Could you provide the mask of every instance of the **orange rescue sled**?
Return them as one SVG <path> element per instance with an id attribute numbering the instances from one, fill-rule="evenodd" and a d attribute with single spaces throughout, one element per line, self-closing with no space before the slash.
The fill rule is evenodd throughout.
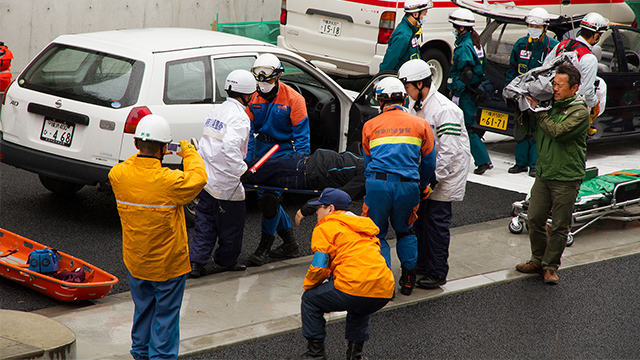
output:
<path id="1" fill-rule="evenodd" d="M 0 275 L 60 301 L 73 301 L 97 299 L 104 297 L 118 281 L 117 277 L 82 260 L 60 251 L 57 252 L 61 270 L 72 270 L 82 266 L 86 274 L 85 280 L 81 283 L 63 281 L 28 269 L 27 261 L 30 251 L 47 248 L 41 244 L 0 228 Z"/>

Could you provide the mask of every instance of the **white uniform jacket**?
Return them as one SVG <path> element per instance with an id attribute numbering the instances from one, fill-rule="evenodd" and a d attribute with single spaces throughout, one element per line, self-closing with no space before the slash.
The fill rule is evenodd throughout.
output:
<path id="1" fill-rule="evenodd" d="M 250 128 L 250 120 L 245 110 L 245 106 L 233 98 L 228 98 L 224 103 L 214 109 L 208 114 L 204 126 L 203 135 L 199 143 L 200 147 L 199 152 L 205 163 L 208 179 L 205 190 L 216 199 L 223 200 L 239 201 L 244 200 L 245 196 L 244 188 L 240 182 L 239 178 L 247 169 L 247 164 L 242 160 L 246 157 Z"/>
<path id="2" fill-rule="evenodd" d="M 597 74 L 598 66 L 598 60 L 594 54 L 590 53 L 582 56 L 579 61 L 580 66 L 579 70 L 581 75 L 581 82 L 578 91 L 578 93 L 584 96 L 585 103 L 590 109 L 594 107 L 598 104 L 598 98 L 596 94 L 595 86 L 594 86 Z M 544 65 L 550 64 L 556 57 L 557 45 L 548 55 L 545 59 Z M 581 36 L 577 36 L 575 40 L 587 46 L 590 51 L 592 50 L 592 46 Z"/>
<path id="3" fill-rule="evenodd" d="M 436 168 L 435 172 L 438 183 L 434 191 L 430 194 L 429 199 L 440 201 L 462 201 L 465 193 L 465 187 L 471 158 L 469 138 L 464 122 L 464 116 L 462 110 L 446 97 L 440 93 L 432 86 L 427 97 L 422 102 L 422 107 L 417 113 L 414 109 L 414 103 L 412 99 L 409 105 L 410 113 L 426 120 L 430 125 L 435 138 L 436 160 Z"/>

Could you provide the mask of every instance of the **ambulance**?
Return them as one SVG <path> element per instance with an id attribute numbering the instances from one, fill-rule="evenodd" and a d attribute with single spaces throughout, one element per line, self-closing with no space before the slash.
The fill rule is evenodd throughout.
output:
<path id="1" fill-rule="evenodd" d="M 373 0 L 282 0 L 281 6 L 279 46 L 299 54 L 327 73 L 347 77 L 376 75 L 384 56 L 390 36 L 405 14 L 403 1 Z M 422 26 L 421 47 L 422 58 L 429 63 L 434 74 L 433 82 L 441 91 L 445 89 L 455 40 L 448 19 L 449 12 L 457 8 L 455 4 L 447 0 L 433 0 L 434 6 L 428 13 L 426 24 Z M 631 24 L 634 20 L 634 14 L 623 0 L 516 0 L 508 2 L 524 8 L 543 7 L 551 13 L 570 15 L 597 12 L 616 23 Z M 475 29 L 480 33 L 483 29 L 486 21 L 483 17 L 477 16 Z"/>

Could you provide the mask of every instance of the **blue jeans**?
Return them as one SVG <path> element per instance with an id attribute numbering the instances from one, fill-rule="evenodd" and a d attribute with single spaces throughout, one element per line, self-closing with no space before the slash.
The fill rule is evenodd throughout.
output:
<path id="1" fill-rule="evenodd" d="M 452 206 L 451 202 L 436 201 L 427 199 L 421 203 L 418 213 L 418 218 L 414 226 L 418 242 L 418 257 L 417 266 L 426 268 L 426 274 L 432 277 L 440 279 L 446 278 L 449 268 L 448 262 L 450 238 L 450 232 L 449 228 L 452 220 Z"/>
<path id="2" fill-rule="evenodd" d="M 189 249 L 190 261 L 204 265 L 208 263 L 211 253 L 217 242 L 218 246 L 214 254 L 214 261 L 221 266 L 232 266 L 236 263 L 241 251 L 245 221 L 246 210 L 244 201 L 227 201 L 214 198 L 204 189 L 199 196 L 200 200 L 195 209 L 196 215 L 193 240 Z"/>
<path id="3" fill-rule="evenodd" d="M 374 313 L 386 305 L 391 299 L 361 297 L 346 294 L 335 288 L 333 280 L 331 280 L 311 289 L 305 291 L 302 296 L 301 306 L 302 328 L 303 336 L 308 339 L 324 339 L 326 334 L 324 313 L 340 311 L 347 311 L 345 337 L 348 341 L 366 341 L 370 338 L 368 328 L 370 314 Z"/>
<path id="4" fill-rule="evenodd" d="M 378 235 L 381 245 L 381 253 L 389 267 L 391 263 L 390 247 L 385 238 L 388 231 L 389 220 L 397 235 L 396 251 L 403 267 L 411 269 L 415 266 L 417 258 L 417 237 L 412 234 L 401 236 L 412 231 L 412 225 L 415 220 L 420 198 L 418 183 L 414 181 L 408 182 L 401 181 L 399 176 L 388 174 L 387 180 L 380 180 L 370 175 L 366 181 L 366 193 L 364 201 L 368 216 L 381 229 Z"/>
<path id="5" fill-rule="evenodd" d="M 177 359 L 179 350 L 179 315 L 186 282 L 186 274 L 163 282 L 142 280 L 134 277 L 128 272 L 131 295 L 135 305 L 132 332 L 132 348 L 130 352 L 134 359 Z"/>

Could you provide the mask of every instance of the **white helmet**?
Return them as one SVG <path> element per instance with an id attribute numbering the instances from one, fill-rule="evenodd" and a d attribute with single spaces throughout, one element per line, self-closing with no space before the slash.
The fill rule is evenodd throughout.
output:
<path id="1" fill-rule="evenodd" d="M 164 143 L 169 143 L 172 141 L 171 130 L 169 124 L 166 119 L 158 115 L 151 114 L 142 118 L 137 125 L 134 137 L 135 139 L 139 139 L 145 141 L 154 141 Z"/>
<path id="2" fill-rule="evenodd" d="M 453 24 L 458 26 L 469 27 L 474 26 L 475 22 L 475 18 L 473 14 L 470 10 L 466 9 L 458 9 L 450 12 L 448 21 Z"/>
<path id="3" fill-rule="evenodd" d="M 256 91 L 257 85 L 256 81 L 252 73 L 246 70 L 234 70 L 227 76 L 225 84 L 225 90 L 248 95 L 252 94 Z"/>
<path id="4" fill-rule="evenodd" d="M 274 54 L 266 53 L 259 56 L 255 61 L 253 66 L 251 70 L 256 80 L 262 82 L 269 81 L 279 76 L 284 70 L 280 61 Z"/>
<path id="5" fill-rule="evenodd" d="M 532 25 L 548 25 L 549 21 L 549 13 L 543 8 L 538 7 L 532 9 L 525 17 L 525 23 Z"/>
<path id="6" fill-rule="evenodd" d="M 609 20 L 605 18 L 601 15 L 594 12 L 592 12 L 585 15 L 580 23 L 580 27 L 598 33 L 608 30 L 608 26 Z"/>
<path id="7" fill-rule="evenodd" d="M 433 4 L 432 0 L 406 0 L 404 3 L 404 9 L 406 13 L 414 13 L 433 8 Z"/>
<path id="8" fill-rule="evenodd" d="M 374 99 L 379 101 L 396 100 L 404 100 L 406 96 L 405 88 L 402 82 L 398 78 L 390 76 L 382 79 L 375 85 L 374 90 Z"/>
<path id="9" fill-rule="evenodd" d="M 429 66 L 424 60 L 418 59 L 413 59 L 404 63 L 400 68 L 398 72 L 398 78 L 403 84 L 424 80 L 432 75 L 431 70 Z"/>

